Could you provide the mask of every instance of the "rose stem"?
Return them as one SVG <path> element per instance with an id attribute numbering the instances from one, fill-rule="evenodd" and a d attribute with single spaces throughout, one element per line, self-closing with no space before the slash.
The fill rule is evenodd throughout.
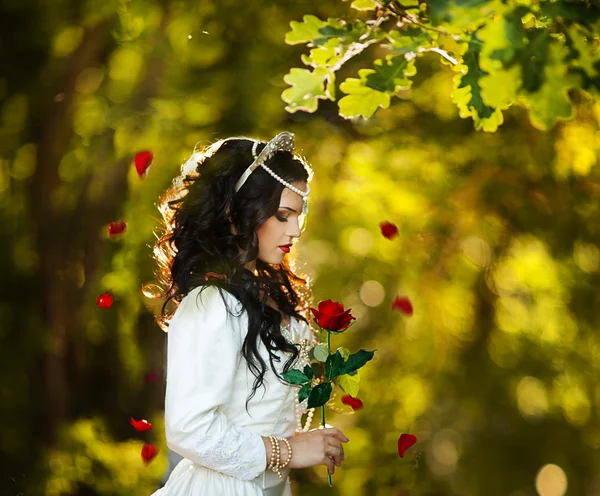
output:
<path id="1" fill-rule="evenodd" d="M 331 340 L 331 334 L 327 329 L 327 340 L 328 354 L 330 354 Z M 326 423 L 325 422 L 325 405 L 322 405 L 321 414 L 323 427 L 325 428 Z M 332 482 L 331 475 L 328 471 L 328 483 L 331 487 L 332 486 Z"/>

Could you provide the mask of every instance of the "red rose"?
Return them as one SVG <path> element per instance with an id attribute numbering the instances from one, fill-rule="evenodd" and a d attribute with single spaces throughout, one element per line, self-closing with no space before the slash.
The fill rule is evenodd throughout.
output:
<path id="1" fill-rule="evenodd" d="M 122 222 L 111 222 L 109 226 L 108 231 L 110 236 L 115 236 L 121 234 L 126 231 L 127 225 L 125 221 L 120 221 Z"/>
<path id="2" fill-rule="evenodd" d="M 143 460 L 146 464 L 150 463 L 156 456 L 158 452 L 158 449 L 154 446 L 150 444 L 144 444 L 141 451 L 141 455 Z"/>
<path id="3" fill-rule="evenodd" d="M 355 398 L 349 395 L 344 395 L 341 399 L 342 403 L 349 406 L 355 411 L 360 409 L 363 408 L 363 403 L 359 398 Z"/>
<path id="4" fill-rule="evenodd" d="M 134 160 L 134 164 L 138 175 L 142 178 L 148 173 L 149 169 L 152 164 L 153 160 L 153 153 L 150 151 L 143 151 L 136 154 Z"/>
<path id="5" fill-rule="evenodd" d="M 351 309 L 345 310 L 342 304 L 329 300 L 318 303 L 318 311 L 311 307 L 310 309 L 314 316 L 316 322 L 321 328 L 329 331 L 340 332 L 345 330 L 355 318 L 350 313 Z"/>
<path id="6" fill-rule="evenodd" d="M 414 434 L 407 434 L 405 433 L 400 436 L 398 440 L 398 452 L 401 458 L 403 458 L 405 451 L 411 447 L 416 443 L 417 439 Z"/>
<path id="7" fill-rule="evenodd" d="M 392 223 L 385 221 L 386 222 L 381 222 L 379 225 L 383 236 L 388 239 L 392 239 L 394 237 L 398 235 L 398 229 L 396 225 Z"/>
<path id="8" fill-rule="evenodd" d="M 134 427 L 136 431 L 140 432 L 144 432 L 152 429 L 152 424 L 146 420 L 144 419 L 137 421 L 133 418 L 130 419 L 130 424 Z"/>
<path id="9" fill-rule="evenodd" d="M 98 307 L 104 309 L 108 309 L 112 306 L 113 302 L 113 297 L 110 293 L 106 292 L 99 296 L 96 303 Z"/>
<path id="10" fill-rule="evenodd" d="M 404 297 L 396 297 L 392 304 L 392 310 L 396 310 L 401 311 L 404 315 L 409 316 L 413 316 L 413 308 L 412 304 L 409 299 L 410 298 Z"/>

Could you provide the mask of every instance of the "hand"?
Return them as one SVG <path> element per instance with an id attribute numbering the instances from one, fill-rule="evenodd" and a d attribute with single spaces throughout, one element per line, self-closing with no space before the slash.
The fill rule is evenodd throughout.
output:
<path id="1" fill-rule="evenodd" d="M 305 468 L 318 465 L 326 465 L 330 474 L 334 474 L 335 470 L 335 465 L 339 467 L 344 459 L 344 452 L 342 443 L 349 442 L 348 438 L 338 429 L 333 427 L 329 427 L 325 428 L 321 426 L 308 432 L 298 433 L 288 439 L 292 448 L 293 454 L 289 464 L 289 468 Z M 287 446 L 282 442 L 282 459 L 287 459 Z"/>

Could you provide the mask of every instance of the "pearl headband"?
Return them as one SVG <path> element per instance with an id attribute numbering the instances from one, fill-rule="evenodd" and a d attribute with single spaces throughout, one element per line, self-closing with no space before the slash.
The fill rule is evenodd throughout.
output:
<path id="1" fill-rule="evenodd" d="M 268 167 L 265 162 L 274 156 L 277 151 L 287 151 L 292 152 L 294 148 L 294 134 L 287 132 L 282 132 L 273 138 L 265 147 L 260 154 L 257 154 L 257 148 L 262 141 L 246 137 L 233 137 L 218 141 L 209 146 L 205 151 L 195 151 L 189 159 L 181 167 L 182 176 L 192 175 L 197 169 L 201 162 L 216 153 L 221 146 L 227 141 L 237 139 L 241 139 L 253 141 L 252 152 L 254 160 L 251 165 L 247 168 L 235 185 L 235 192 L 238 192 L 251 174 L 260 166 L 272 177 L 289 189 L 300 195 L 303 199 L 303 205 L 302 212 L 305 216 L 308 212 L 308 196 L 310 192 L 310 186 L 307 185 L 307 191 L 305 192 L 297 188 L 284 180 Z M 303 164 L 309 175 L 309 182 L 312 177 L 312 170 L 308 164 Z"/>
<path id="2" fill-rule="evenodd" d="M 265 162 L 274 156 L 277 151 L 284 151 L 293 152 L 294 148 L 294 134 L 287 132 L 282 132 L 269 141 L 263 150 L 257 156 L 257 148 L 261 141 L 255 140 L 252 148 L 252 152 L 254 159 L 253 163 L 249 166 L 236 183 L 234 191 L 238 192 L 251 174 L 260 166 L 272 177 L 286 187 L 299 195 L 303 198 L 303 203 L 302 212 L 305 216 L 308 212 L 308 196 L 310 192 L 310 187 L 307 183 L 307 191 L 303 191 L 284 180 L 268 167 Z"/>

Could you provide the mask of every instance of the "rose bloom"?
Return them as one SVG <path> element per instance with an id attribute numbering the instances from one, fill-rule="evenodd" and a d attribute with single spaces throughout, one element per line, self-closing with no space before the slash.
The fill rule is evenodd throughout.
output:
<path id="1" fill-rule="evenodd" d="M 355 318 L 350 313 L 351 309 L 345 310 L 342 304 L 329 300 L 318 303 L 318 309 L 310 308 L 311 312 L 313 313 L 316 323 L 323 329 L 336 332 L 341 332 L 345 330 Z"/>

